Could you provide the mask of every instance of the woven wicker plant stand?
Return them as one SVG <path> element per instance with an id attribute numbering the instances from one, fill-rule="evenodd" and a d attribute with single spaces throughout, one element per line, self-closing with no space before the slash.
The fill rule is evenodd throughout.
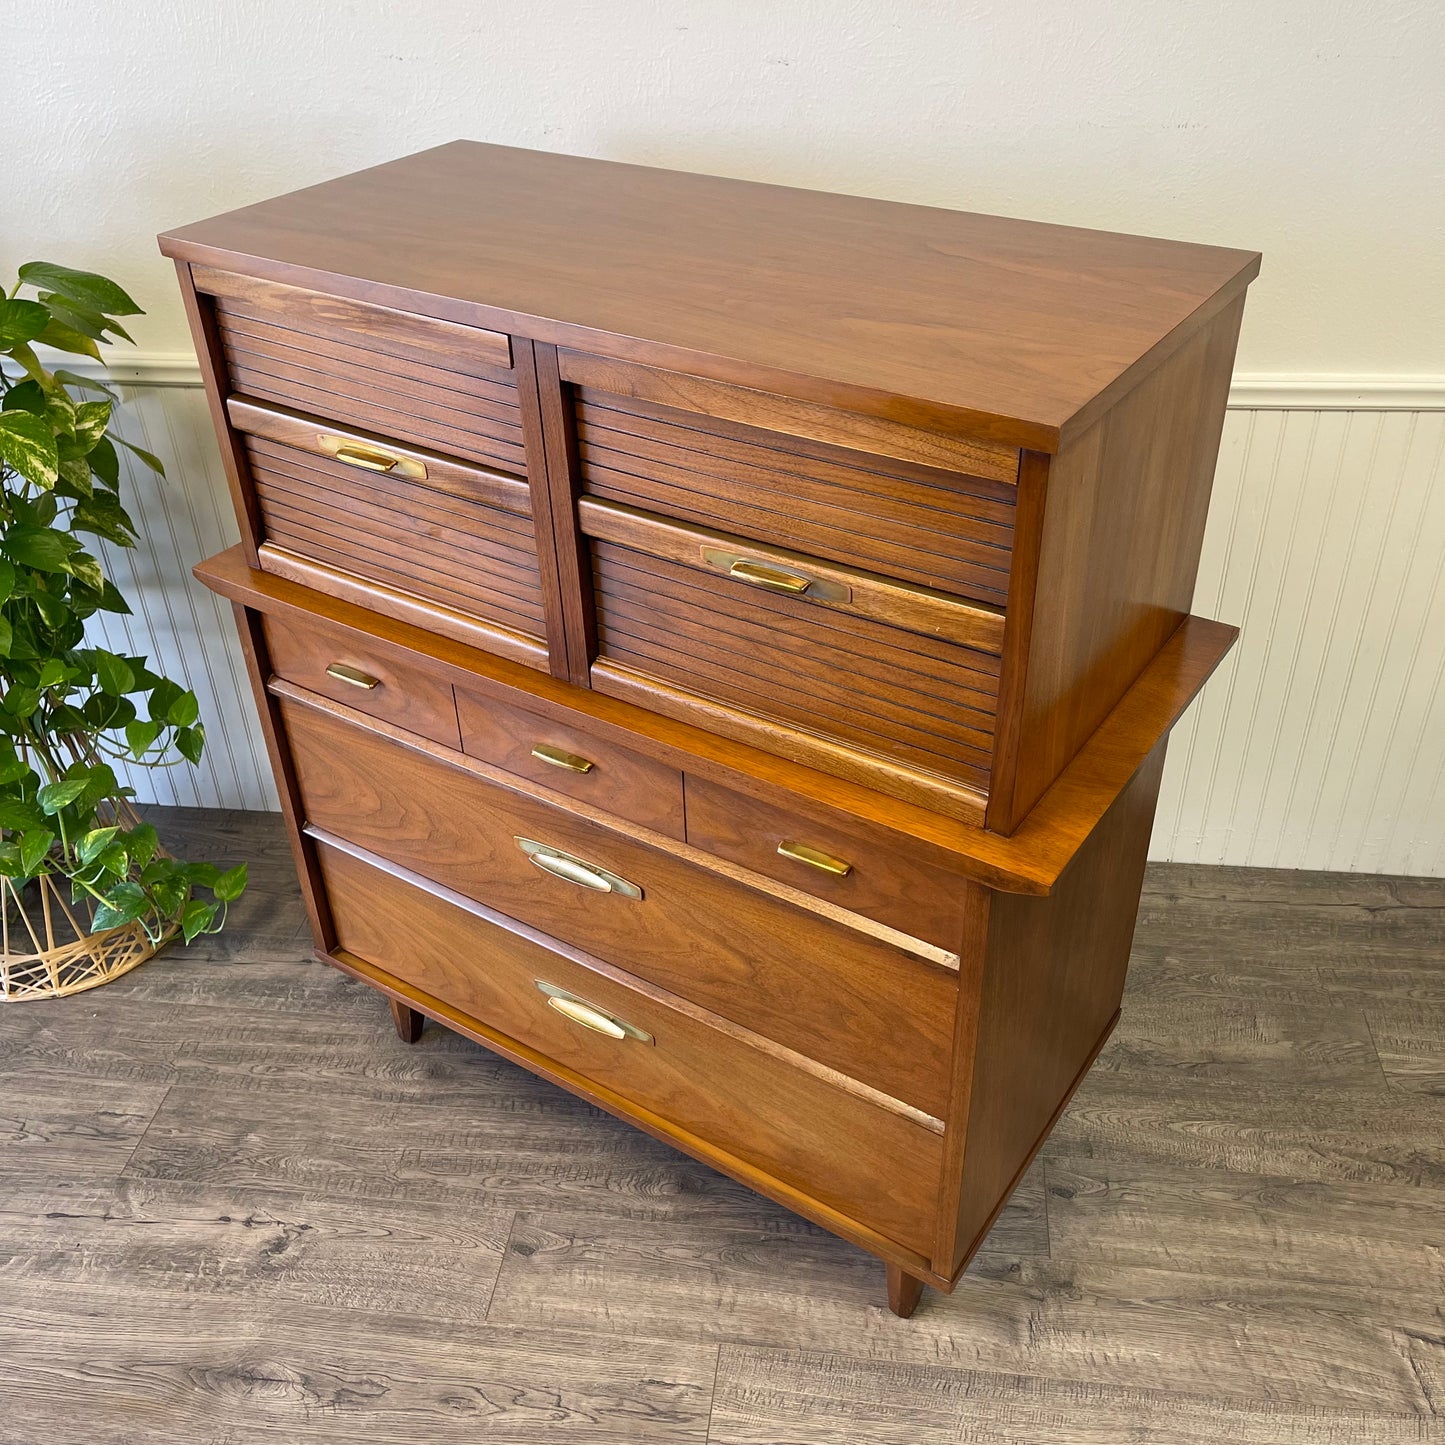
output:
<path id="1" fill-rule="evenodd" d="M 95 932 L 91 927 L 96 905 L 92 902 L 69 903 L 70 880 L 44 874 L 19 888 L 8 878 L 0 875 L 0 1003 L 62 997 L 96 987 L 130 971 L 163 949 L 179 932 L 179 922 L 173 919 L 155 940 L 138 921 Z M 127 802 L 112 804 L 117 820 L 128 828 L 141 821 Z"/>

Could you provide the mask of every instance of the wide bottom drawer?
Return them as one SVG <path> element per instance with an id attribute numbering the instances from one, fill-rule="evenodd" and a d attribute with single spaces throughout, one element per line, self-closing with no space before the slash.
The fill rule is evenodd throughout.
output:
<path id="1" fill-rule="evenodd" d="M 941 1136 L 836 1087 L 762 1043 L 657 990 L 640 991 L 573 952 L 562 953 L 478 915 L 459 894 L 402 880 L 342 850 L 322 844 L 318 850 L 339 946 L 607 1089 L 655 1116 L 914 1250 L 929 1254 L 941 1156 Z"/>

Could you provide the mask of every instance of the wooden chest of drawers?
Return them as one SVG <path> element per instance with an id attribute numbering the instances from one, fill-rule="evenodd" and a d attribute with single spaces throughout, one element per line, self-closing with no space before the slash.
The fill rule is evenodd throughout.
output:
<path id="1" fill-rule="evenodd" d="M 459 143 L 169 233 L 242 529 L 242 544 L 198 570 L 236 606 L 320 955 L 387 994 L 404 1038 L 435 1018 L 682 1148 L 881 1256 L 895 1312 L 910 1313 L 923 1283 L 950 1290 L 1116 1021 L 1167 732 L 1232 643 L 1233 629 L 1188 614 L 1251 254 Z"/>

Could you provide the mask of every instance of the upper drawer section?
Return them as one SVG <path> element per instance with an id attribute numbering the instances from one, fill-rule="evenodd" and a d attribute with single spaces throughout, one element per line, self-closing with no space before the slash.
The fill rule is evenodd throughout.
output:
<path id="1" fill-rule="evenodd" d="M 576 384 L 574 406 L 584 489 L 588 494 L 714 527 L 999 605 L 1006 601 L 1014 524 L 1018 452 L 995 444 L 963 440 L 698 379 L 566 352 L 562 374 Z"/>
<path id="2" fill-rule="evenodd" d="M 215 297 L 215 313 L 232 389 L 463 458 L 525 474 L 525 459 L 509 337 L 498 333 L 197 266 L 192 271 L 197 289 Z"/>

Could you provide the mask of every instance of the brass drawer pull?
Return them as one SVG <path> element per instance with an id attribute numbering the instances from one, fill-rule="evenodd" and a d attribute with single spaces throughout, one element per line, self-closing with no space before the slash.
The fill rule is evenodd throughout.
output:
<path id="1" fill-rule="evenodd" d="M 739 560 L 730 565 L 727 575 L 769 590 L 792 595 L 806 594 L 813 585 L 813 579 L 762 563 Z"/>
<path id="2" fill-rule="evenodd" d="M 365 690 L 373 690 L 381 684 L 379 679 L 349 665 L 337 662 L 327 666 L 325 670 L 326 675 L 334 679 Z"/>
<path id="3" fill-rule="evenodd" d="M 402 476 L 412 480 L 425 480 L 428 474 L 425 465 L 415 458 L 401 456 L 342 436 L 322 434 L 317 439 L 319 446 L 328 454 L 345 465 L 381 473 Z"/>
<path id="4" fill-rule="evenodd" d="M 851 587 L 830 578 L 821 577 L 717 547 L 705 546 L 701 548 L 702 561 L 708 566 L 736 580 L 774 592 L 795 596 L 805 596 L 810 600 L 845 604 L 852 599 Z"/>
<path id="5" fill-rule="evenodd" d="M 548 1006 L 575 1023 L 611 1038 L 619 1040 L 630 1039 L 649 1044 L 655 1043 L 650 1033 L 605 1012 L 577 996 L 543 980 L 534 980 L 536 988 L 546 996 Z"/>
<path id="6" fill-rule="evenodd" d="M 638 886 L 598 866 L 536 841 L 517 836 L 515 841 L 532 863 L 543 871 L 563 880 L 594 891 L 614 894 L 634 899 L 642 899 L 643 891 Z"/>
<path id="7" fill-rule="evenodd" d="M 780 843 L 776 851 L 778 855 L 804 864 L 836 877 L 844 877 L 851 873 L 853 864 L 801 843 L 785 841 Z"/>
<path id="8" fill-rule="evenodd" d="M 531 757 L 553 766 L 581 774 L 589 773 L 595 766 L 591 760 L 545 743 L 537 743 L 531 750 Z"/>

